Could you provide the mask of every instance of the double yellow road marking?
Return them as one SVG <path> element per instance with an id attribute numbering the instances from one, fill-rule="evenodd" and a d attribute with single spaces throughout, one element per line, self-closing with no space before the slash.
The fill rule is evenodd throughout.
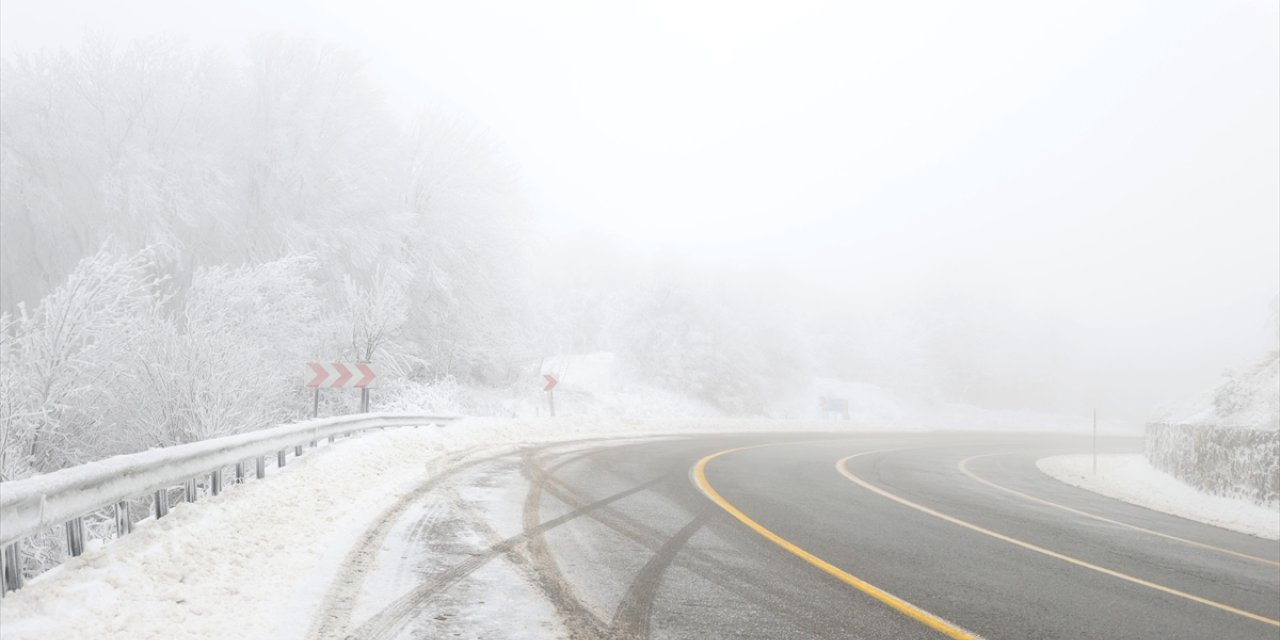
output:
<path id="1" fill-rule="evenodd" d="M 693 470 L 693 481 L 707 497 L 735 518 L 762 536 L 780 547 L 830 575 L 887 605 L 897 611 L 941 633 L 947 637 L 959 640 L 978 640 L 979 636 L 969 632 L 900 598 L 850 574 L 779 536 L 749 517 L 726 500 L 711 486 L 706 477 L 705 468 L 709 462 L 720 456 L 748 449 L 772 445 L 758 445 L 725 450 L 706 456 L 697 462 Z"/>
<path id="2" fill-rule="evenodd" d="M 723 450 L 704 457 L 697 462 L 692 471 L 694 484 L 714 503 L 761 536 L 813 566 L 949 638 L 971 640 L 979 640 L 979 636 L 859 578 L 788 541 L 751 518 L 721 496 L 706 478 L 706 467 L 711 461 L 721 456 L 744 450 L 776 445 L 766 444 Z M 848 461 L 863 456 L 885 452 L 890 450 L 876 450 L 851 455 L 837 461 L 835 467 L 839 473 L 859 486 L 898 503 L 931 516 L 1034 552 L 1126 581 L 1280 628 L 1280 621 L 1103 567 L 1014 538 L 940 512 L 889 492 L 862 479 L 847 469 Z M 967 469 L 966 463 L 979 455 L 961 461 L 960 470 L 973 479 L 1003 491 L 1087 517 L 1198 546 L 1272 564 L 1277 564 L 1272 561 L 1126 524 L 1028 495 L 979 478 Z"/>

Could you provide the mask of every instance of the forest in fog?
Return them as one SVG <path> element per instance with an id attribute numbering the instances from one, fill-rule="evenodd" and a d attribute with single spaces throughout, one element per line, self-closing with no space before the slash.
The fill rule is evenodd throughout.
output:
<path id="1" fill-rule="evenodd" d="M 92 38 L 78 49 L 11 56 L 4 61 L 2 98 L 3 325 L 3 477 L 9 479 L 115 453 L 194 440 L 277 424 L 310 410 L 299 384 L 302 363 L 312 359 L 379 361 L 389 377 L 498 381 L 509 375 L 527 340 L 517 319 L 528 314 L 517 279 L 524 258 L 521 203 L 511 172 L 495 157 L 491 143 L 464 123 L 425 116 L 407 123 L 387 112 L 356 56 L 304 39 L 264 36 L 241 57 L 163 39 L 123 44 Z"/>
<path id="2" fill-rule="evenodd" d="M 536 245 L 516 174 L 481 129 L 460 119 L 428 113 L 410 120 L 389 112 L 357 54 L 303 38 L 272 36 L 256 39 L 245 55 L 193 48 L 179 40 L 155 39 L 126 43 L 91 37 L 79 48 L 7 56 L 0 91 L 3 338 L 2 479 L 12 479 L 112 455 L 270 426 L 308 414 L 311 395 L 300 386 L 302 363 L 315 359 L 377 362 L 392 394 L 406 385 L 439 383 L 509 387 L 552 353 L 615 349 L 659 384 L 681 387 L 735 414 L 760 411 L 762 384 L 800 372 L 798 339 L 752 291 L 725 292 L 715 280 L 670 267 L 610 276 L 585 270 L 558 295 L 532 295 L 531 255 Z M 352 411 L 348 398 L 325 396 L 326 412 Z"/>
<path id="3" fill-rule="evenodd" d="M 383 375 L 379 402 L 441 388 L 491 390 L 449 408 L 478 414 L 513 415 L 518 409 L 493 399 L 512 389 L 537 390 L 541 363 L 556 355 L 608 352 L 631 379 L 693 399 L 723 415 L 779 417 L 774 400 L 792 394 L 817 407 L 811 384 L 818 377 L 878 385 L 920 400 L 1014 409 L 1053 408 L 1060 395 L 1082 416 L 1101 365 L 1120 379 L 1135 369 L 1132 363 L 1076 362 L 1108 347 L 1071 340 L 1071 319 L 962 270 L 948 270 L 934 283 L 859 296 L 859 286 L 880 274 L 862 271 L 807 278 L 771 267 L 643 251 L 548 233 L 537 224 L 519 169 L 483 125 L 449 112 L 425 110 L 410 116 L 390 107 L 359 53 L 306 37 L 266 35 L 242 49 L 196 47 L 180 39 L 121 41 L 91 35 L 74 47 L 5 54 L 0 108 L 0 480 L 15 479 L 113 455 L 267 427 L 309 415 L 311 397 L 300 381 L 307 360 L 376 362 Z M 325 394 L 321 414 L 355 411 L 355 397 Z M 921 257 L 901 255 L 908 268 Z"/>

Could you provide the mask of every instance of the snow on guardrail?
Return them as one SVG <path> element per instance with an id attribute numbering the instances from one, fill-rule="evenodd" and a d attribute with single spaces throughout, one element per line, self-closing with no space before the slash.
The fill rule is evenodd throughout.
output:
<path id="1" fill-rule="evenodd" d="M 222 468 L 274 453 L 281 454 L 290 447 L 300 448 L 301 443 L 376 428 L 438 424 L 455 420 L 461 416 L 410 414 L 359 414 L 284 425 L 263 430 L 109 458 L 26 479 L 0 483 L 0 547 L 5 548 L 6 564 L 14 564 L 12 545 L 21 539 L 62 523 L 74 523 L 79 528 L 78 519 L 85 514 L 110 507 L 128 499 L 165 489 L 204 474 L 217 475 L 214 486 L 220 485 Z M 128 523 L 124 522 L 120 533 L 128 532 Z M 69 540 L 74 527 L 68 526 Z"/>

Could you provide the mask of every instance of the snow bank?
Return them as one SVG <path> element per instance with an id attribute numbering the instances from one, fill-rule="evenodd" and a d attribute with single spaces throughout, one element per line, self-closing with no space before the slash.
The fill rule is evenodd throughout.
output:
<path id="1" fill-rule="evenodd" d="M 319 601 L 346 551 L 362 534 L 374 518 L 425 477 L 424 461 L 439 454 L 443 428 L 423 427 L 376 432 L 316 450 L 267 479 L 232 488 L 220 496 L 176 507 L 165 519 L 140 521 L 131 536 L 97 547 L 30 581 L 26 587 L 0 600 L 0 620 L 5 640 L 32 638 L 177 639 L 218 637 L 227 634 L 265 638 L 295 638 L 304 633 L 315 613 L 305 606 Z"/>
<path id="2" fill-rule="evenodd" d="M 0 544 L 5 544 L 103 507 L 179 483 L 184 479 L 211 472 L 274 450 L 285 449 L 308 440 L 315 442 L 324 438 L 377 427 L 433 424 L 454 420 L 458 416 L 439 416 L 373 413 L 318 419 L 131 454 L 116 456 L 32 477 L 0 483 Z"/>
<path id="3" fill-rule="evenodd" d="M 1092 474 L 1092 456 L 1085 454 L 1054 456 L 1036 461 L 1040 470 L 1059 481 L 1133 504 L 1185 518 L 1269 539 L 1280 539 L 1280 510 L 1264 507 L 1244 500 L 1206 494 L 1153 467 L 1141 454 L 1107 454 L 1098 456 L 1098 474 Z"/>

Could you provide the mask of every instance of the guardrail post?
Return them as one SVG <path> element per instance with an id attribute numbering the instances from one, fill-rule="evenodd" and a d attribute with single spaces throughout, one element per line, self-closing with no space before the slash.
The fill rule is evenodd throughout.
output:
<path id="1" fill-rule="evenodd" d="M 18 541 L 4 547 L 3 554 L 3 586 L 0 592 L 5 592 L 20 589 L 23 585 L 22 559 Z"/>
<path id="2" fill-rule="evenodd" d="M 167 515 L 169 510 L 168 497 L 168 488 L 161 488 L 156 491 L 154 499 L 155 517 L 158 519 Z"/>
<path id="3" fill-rule="evenodd" d="M 211 472 L 210 477 L 210 488 L 212 496 L 218 496 L 222 491 L 222 469 L 218 468 Z"/>
<path id="4" fill-rule="evenodd" d="M 256 459 L 256 476 L 259 480 L 265 478 L 265 456 L 258 456 Z"/>
<path id="5" fill-rule="evenodd" d="M 184 489 L 185 501 L 189 503 L 195 502 L 197 497 L 197 493 L 196 478 L 190 478 L 184 484 Z"/>
<path id="6" fill-rule="evenodd" d="M 328 442 L 331 444 L 335 442 L 335 435 L 333 435 L 331 434 L 328 438 Z"/>
<path id="7" fill-rule="evenodd" d="M 277 452 L 277 468 L 283 468 L 286 464 L 286 449 L 282 449 Z"/>
<path id="8" fill-rule="evenodd" d="M 311 440 L 310 443 L 310 448 L 315 448 L 317 445 L 317 441 L 315 440 Z"/>
<path id="9" fill-rule="evenodd" d="M 235 470 L 235 480 L 236 484 L 243 484 L 245 475 L 245 465 L 243 461 L 241 461 L 236 463 Z"/>
<path id="10" fill-rule="evenodd" d="M 72 557 L 77 557 L 83 553 L 84 547 L 84 529 L 82 517 L 78 517 L 66 522 L 65 526 L 67 545 L 67 553 Z"/>
<path id="11" fill-rule="evenodd" d="M 295 457 L 299 457 L 303 455 L 303 446 L 300 444 L 295 446 Z"/>
<path id="12" fill-rule="evenodd" d="M 131 532 L 131 527 L 132 523 L 128 503 L 125 501 L 116 503 L 114 510 L 117 539 Z"/>

